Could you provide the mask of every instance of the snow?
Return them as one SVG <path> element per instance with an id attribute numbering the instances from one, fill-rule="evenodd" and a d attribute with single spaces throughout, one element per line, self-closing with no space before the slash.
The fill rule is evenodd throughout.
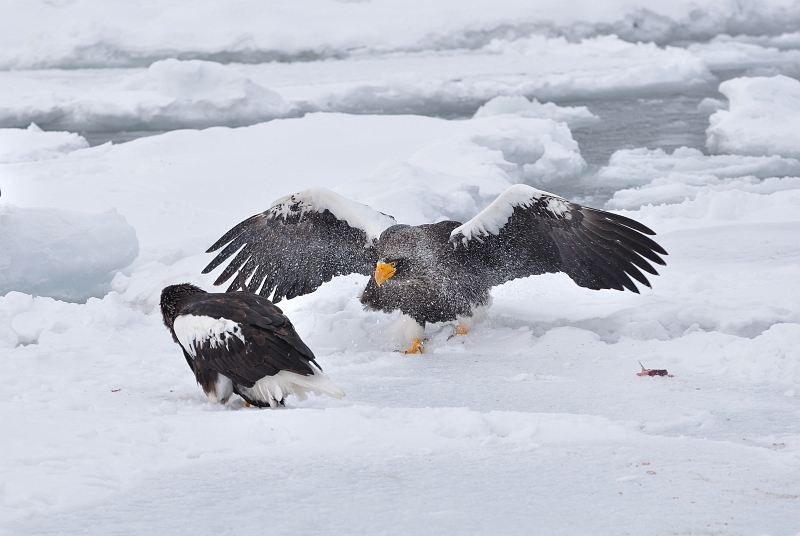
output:
<path id="1" fill-rule="evenodd" d="M 547 204 L 542 207 L 557 218 L 571 218 L 568 202 L 561 198 L 540 190 L 524 185 L 515 185 L 510 187 L 501 194 L 486 208 L 473 218 L 452 230 L 451 235 L 451 241 L 456 241 L 460 234 L 460 241 L 466 245 L 471 239 L 489 235 L 497 235 L 511 217 L 516 207 L 528 207 L 545 198 Z"/>
<path id="2" fill-rule="evenodd" d="M 800 118 L 800 81 L 783 75 L 768 77 L 743 77 L 725 81 L 718 88 L 729 100 L 729 110 L 719 110 L 711 116 L 708 131 L 707 146 L 711 152 L 725 152 L 750 155 L 778 155 L 800 157 L 800 133 L 796 127 Z"/>
<path id="3" fill-rule="evenodd" d="M 315 59 L 367 52 L 415 50 L 427 48 L 476 48 L 498 36 L 526 36 L 533 33 L 562 35 L 572 38 L 591 37 L 601 34 L 618 34 L 633 42 L 671 42 L 677 40 L 705 40 L 717 34 L 769 34 L 796 31 L 799 18 L 794 0 L 743 1 L 673 0 L 656 4 L 615 0 L 601 3 L 581 0 L 566 5 L 555 0 L 545 0 L 534 5 L 522 0 L 473 0 L 468 3 L 447 0 L 433 4 L 420 0 L 386 0 L 375 2 L 345 2 L 332 0 L 276 1 L 268 6 L 257 0 L 237 0 L 233 5 L 172 0 L 131 5 L 111 5 L 100 0 L 50 1 L 9 0 L 6 8 L 17 16 L 5 18 L 0 26 L 0 68 L 20 68 L 133 66 L 171 57 L 225 61 L 259 62 Z"/>
<path id="4" fill-rule="evenodd" d="M 183 61 L 166 59 L 132 73 L 117 71 L 116 77 L 100 70 L 90 71 L 90 76 L 76 77 L 76 73 L 55 71 L 48 77 L 36 71 L 25 73 L 3 73 L 18 87 L 21 81 L 29 87 L 22 96 L 10 85 L 0 99 L 0 124 L 12 126 L 30 120 L 54 127 L 85 131 L 108 130 L 164 130 L 186 127 L 200 128 L 222 124 L 236 126 L 252 124 L 279 117 L 299 115 L 296 106 L 286 102 L 280 95 L 258 84 L 236 71 L 217 63 L 198 60 Z"/>
<path id="5" fill-rule="evenodd" d="M 481 105 L 499 95 L 537 97 L 542 100 L 569 99 L 708 87 L 716 81 L 703 60 L 683 49 L 672 47 L 661 48 L 649 43 L 629 43 L 611 35 L 571 42 L 562 37 L 533 36 L 511 40 L 495 39 L 477 50 L 427 50 L 308 62 L 277 62 L 224 65 L 208 61 L 167 59 L 134 69 L 20 70 L 0 72 L 0 126 L 22 126 L 32 122 L 52 128 L 93 131 L 114 130 L 160 130 L 176 128 L 177 123 L 196 128 L 213 125 L 240 126 L 278 117 L 293 117 L 308 111 L 360 113 L 410 113 L 472 115 Z M 562 119 L 568 114 L 573 123 L 591 121 L 591 115 L 579 109 L 555 111 L 552 104 L 526 106 L 529 116 Z M 571 65 L 570 76 L 564 74 L 563 65 Z"/>
<path id="6" fill-rule="evenodd" d="M 0 159 L 0 534 L 231 534 L 251 531 L 312 534 L 800 534 L 800 350 L 800 172 L 797 64 L 800 15 L 796 0 L 627 2 L 441 1 L 403 0 L 203 3 L 184 0 L 130 3 L 93 0 L 8 1 L 0 25 L 0 123 Z M 615 211 L 650 226 L 669 255 L 643 294 L 585 290 L 560 273 L 517 279 L 492 290 L 492 305 L 466 335 L 452 337 L 455 323 L 426 326 L 425 355 L 401 355 L 404 316 L 364 310 L 358 299 L 367 276 L 338 276 L 311 294 L 280 303 L 342 397 L 288 397 L 286 409 L 247 409 L 238 396 L 216 405 L 203 393 L 162 321 L 157 302 L 163 286 L 187 281 L 212 292 L 215 274 L 199 274 L 212 256 L 203 252 L 229 228 L 284 196 L 307 190 L 336 194 L 411 224 L 475 218 L 508 190 L 544 189 L 570 201 Z M 668 371 L 673 377 L 638 377 L 639 364 Z"/>
<path id="7" fill-rule="evenodd" d="M 88 142 L 82 137 L 77 134 L 69 132 L 45 132 L 34 123 L 31 123 L 27 129 L 5 128 L 0 129 L 0 164 L 33 161 L 56 157 L 89 146 Z"/>
<path id="8" fill-rule="evenodd" d="M 563 107 L 550 102 L 542 104 L 535 98 L 531 101 L 521 95 L 515 96 L 503 96 L 495 97 L 479 108 L 473 117 L 477 118 L 503 114 L 515 114 L 524 117 L 546 118 L 564 122 L 573 127 L 599 122 L 600 118 L 591 113 L 586 106 L 571 107 L 567 106 Z"/>
<path id="9" fill-rule="evenodd" d="M 797 76 L 800 72 L 800 52 L 797 41 L 793 43 L 787 39 L 785 34 L 783 40 L 775 39 L 764 42 L 751 42 L 744 36 L 719 35 L 705 43 L 694 43 L 687 47 L 690 52 L 703 59 L 710 68 L 716 71 L 734 71 L 743 72 L 749 76 L 784 74 Z M 784 48 L 787 44 L 792 48 Z"/>
<path id="10" fill-rule="evenodd" d="M 365 231 L 366 237 L 365 247 L 373 245 L 383 231 L 397 222 L 392 217 L 374 210 L 367 206 L 347 199 L 326 188 L 312 188 L 283 197 L 273 202 L 268 212 L 274 218 L 288 218 L 294 216 L 302 216 L 308 212 L 316 212 L 321 213 L 327 210 L 338 219 L 347 222 L 350 227 Z"/>
<path id="11" fill-rule="evenodd" d="M 180 130 L 119 145 L 109 144 L 72 152 L 55 169 L 45 159 L 11 166 L 3 172 L 3 198 L 18 204 L 47 205 L 82 211 L 88 204 L 101 211 L 115 206 L 136 229 L 143 261 L 157 260 L 170 264 L 192 252 L 204 251 L 227 230 L 248 216 L 265 211 L 275 199 L 314 186 L 338 188 L 339 193 L 407 223 L 426 223 L 443 216 L 468 219 L 510 185 L 521 180 L 532 183 L 577 177 L 586 166 L 567 126 L 548 119 L 492 117 L 466 121 L 452 121 L 414 116 L 358 116 L 334 114 L 310 114 L 300 119 L 271 121 L 242 129 L 214 128 L 201 131 Z M 146 190 L 154 193 L 143 206 L 140 195 Z M 389 221 L 376 221 L 375 232 Z"/>
<path id="12" fill-rule="evenodd" d="M 646 204 L 679 203 L 685 199 L 692 199 L 700 192 L 727 190 L 736 190 L 771 193 L 776 189 L 794 189 L 800 174 L 800 163 L 797 159 L 775 156 L 704 155 L 700 150 L 683 147 L 675 150 L 670 154 L 661 149 L 650 150 L 643 148 L 617 151 L 611 157 L 607 166 L 602 167 L 590 181 L 606 188 L 612 187 L 616 190 L 606 206 L 617 209 L 625 208 L 634 209 Z"/>

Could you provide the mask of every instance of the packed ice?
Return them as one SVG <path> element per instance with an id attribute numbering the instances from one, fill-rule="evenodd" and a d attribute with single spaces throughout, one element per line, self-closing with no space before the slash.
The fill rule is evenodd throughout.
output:
<path id="1" fill-rule="evenodd" d="M 372 0 L 108 3 L 97 0 L 9 0 L 0 21 L 0 492 L 0 534 L 230 534 L 248 531 L 311 534 L 800 534 L 800 129 L 800 7 L 796 0 L 573 2 Z M 364 310 L 358 299 L 369 276 L 339 275 L 313 293 L 279 303 L 344 398 L 288 396 L 286 409 L 248 409 L 237 395 L 223 405 L 207 399 L 161 320 L 158 297 L 164 286 L 188 281 L 210 292 L 221 268 L 202 276 L 209 246 L 237 223 L 292 195 L 364 227 L 372 238 L 393 222 L 417 225 L 453 219 L 478 232 L 495 232 L 512 207 L 539 191 L 629 217 L 651 228 L 669 256 L 641 293 L 587 290 L 560 273 L 514 280 L 492 289 L 492 303 L 465 335 L 454 335 L 456 322 L 425 326 L 425 354 L 395 352 L 411 324 L 407 316 Z M 667 376 L 636 376 L 642 367 L 669 371 Z"/>
<path id="2" fill-rule="evenodd" d="M 793 157 L 800 157 L 800 133 L 797 128 L 800 117 L 800 81 L 784 75 L 778 75 L 769 77 L 747 77 L 731 79 L 720 84 L 719 90 L 729 100 L 729 109 L 716 111 L 712 114 L 707 132 L 707 145 L 710 151 L 716 153 L 726 152 L 735 154 L 756 155 L 777 155 Z"/>

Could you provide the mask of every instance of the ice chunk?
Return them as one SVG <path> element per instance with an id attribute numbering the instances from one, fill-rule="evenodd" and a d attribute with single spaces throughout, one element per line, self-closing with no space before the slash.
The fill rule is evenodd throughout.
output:
<path id="1" fill-rule="evenodd" d="M 800 177 L 800 160 L 777 156 L 703 155 L 698 149 L 682 147 L 669 154 L 660 149 L 651 150 L 643 148 L 617 151 L 611 158 L 608 165 L 600 170 L 595 178 L 602 187 L 615 189 L 626 186 L 635 186 L 617 190 L 606 204 L 607 209 L 633 209 L 648 204 L 679 203 L 686 199 L 693 199 L 700 193 L 714 191 L 734 190 L 757 191 L 773 191 L 774 184 L 779 184 L 778 189 L 795 188 L 800 179 L 775 182 L 774 177 Z"/>
<path id="2" fill-rule="evenodd" d="M 705 155 L 697 149 L 683 147 L 675 149 L 671 155 L 661 149 L 652 149 L 641 148 L 616 151 L 611 157 L 608 164 L 597 173 L 597 180 L 606 186 L 611 184 L 619 186 L 645 184 L 655 179 L 678 175 L 696 177 L 712 176 L 718 178 L 726 178 L 752 176 L 763 179 L 769 177 L 800 176 L 800 160 L 775 156 Z"/>
<path id="3" fill-rule="evenodd" d="M 671 47 L 662 48 L 650 43 L 628 43 L 612 35 L 572 42 L 565 39 L 536 35 L 512 40 L 496 39 L 475 51 L 407 53 L 390 56 L 380 56 L 342 62 L 315 62 L 288 70 L 277 64 L 252 75 L 257 82 L 267 72 L 280 78 L 306 71 L 302 77 L 314 83 L 305 83 L 299 95 L 323 110 L 357 113 L 385 113 L 389 110 L 399 113 L 422 113 L 446 116 L 476 110 L 479 105 L 499 96 L 532 96 L 544 100 L 580 99 L 673 91 L 685 91 L 689 88 L 708 86 L 716 81 L 703 60 L 681 48 Z M 547 113 L 556 112 L 551 106 L 525 103 L 529 116 L 552 117 Z M 579 110 L 560 110 L 558 120 L 565 120 L 567 114 L 577 121 Z M 298 91 L 296 80 L 281 83 Z M 351 64 L 361 70 L 352 72 L 342 63 Z M 510 103 L 501 101 L 491 106 L 505 107 Z"/>
<path id="4" fill-rule="evenodd" d="M 467 117 L 484 105 L 479 117 L 499 113 L 514 113 L 529 117 L 551 118 L 575 126 L 590 123 L 595 117 L 584 107 L 559 107 L 551 103 L 530 102 L 524 96 L 553 101 L 687 90 L 694 87 L 712 88 L 716 81 L 703 60 L 682 48 L 628 43 L 612 35 L 572 42 L 563 38 L 532 37 L 507 40 L 496 39 L 478 50 L 407 52 L 325 61 L 225 65 L 210 61 L 169 59 L 155 62 L 147 68 L 0 72 L 0 125 L 20 126 L 34 120 L 50 129 L 95 131 L 172 129 L 182 127 L 237 126 L 319 110 L 364 114 L 409 113 L 449 117 Z"/>
<path id="5" fill-rule="evenodd" d="M 146 71 L 129 76 L 93 98 L 81 102 L 74 112 L 77 117 L 84 118 L 87 124 L 96 121 L 108 124 L 116 121 L 158 129 L 172 128 L 176 125 L 187 127 L 202 127 L 222 124 L 231 126 L 251 124 L 274 118 L 290 115 L 294 110 L 293 106 L 283 100 L 277 93 L 259 85 L 235 70 L 218 63 L 198 60 L 181 61 L 174 58 L 153 63 Z"/>
<path id="6" fill-rule="evenodd" d="M 760 43 L 743 41 L 739 36 L 735 38 L 727 35 L 719 35 L 708 42 L 691 44 L 687 49 L 704 60 L 710 68 L 716 71 L 737 70 L 751 76 L 769 73 L 776 74 L 780 73 L 794 75 L 800 74 L 800 50 L 783 50 L 767 40 Z"/>
<path id="7" fill-rule="evenodd" d="M 707 146 L 710 151 L 716 153 L 731 153 L 747 155 L 776 155 L 800 157 L 800 81 L 781 75 L 771 77 L 747 77 L 731 79 L 720 84 L 719 91 L 727 97 L 730 103 L 729 110 L 719 110 L 710 116 L 710 125 L 707 130 Z"/>
<path id="8" fill-rule="evenodd" d="M 541 103 L 535 98 L 531 101 L 520 95 L 515 96 L 498 96 L 487 102 L 473 116 L 477 118 L 503 114 L 515 114 L 523 117 L 544 118 L 567 123 L 571 128 L 597 122 L 601 119 L 590 112 L 586 106 L 571 107 L 567 106 L 563 107 L 551 102 Z"/>
<path id="9" fill-rule="evenodd" d="M 67 301 L 83 301 L 90 297 L 104 295 L 115 272 L 129 265 L 138 256 L 138 243 L 135 230 L 126 221 L 124 217 L 113 210 L 102 213 L 83 213 L 47 208 L 21 208 L 11 205 L 0 205 L 0 295 L 12 291 L 20 291 L 28 294 L 48 296 Z"/>
<path id="10" fill-rule="evenodd" d="M 647 204 L 679 203 L 686 199 L 693 199 L 699 194 L 713 191 L 736 190 L 754 191 L 768 190 L 777 177 L 800 177 L 800 161 L 795 158 L 779 156 L 751 156 L 739 154 L 705 155 L 697 149 L 680 147 L 670 154 L 661 149 L 652 149 L 641 148 L 617 151 L 611 157 L 608 165 L 599 170 L 590 180 L 596 180 L 599 187 L 608 190 L 616 190 L 606 205 L 607 209 L 634 209 Z M 792 181 L 781 181 L 782 189 L 796 187 L 787 185 Z M 721 110 L 714 115 L 728 112 Z"/>
<path id="11" fill-rule="evenodd" d="M 138 130 L 169 130 L 179 128 L 201 128 L 220 125 L 229 126 L 248 125 L 280 117 L 298 115 L 298 109 L 273 91 L 256 82 L 232 67 L 209 61 L 168 59 L 155 62 L 145 69 L 30 72 L 0 73 L 0 125 L 17 126 L 33 120 L 48 128 L 88 132 Z"/>

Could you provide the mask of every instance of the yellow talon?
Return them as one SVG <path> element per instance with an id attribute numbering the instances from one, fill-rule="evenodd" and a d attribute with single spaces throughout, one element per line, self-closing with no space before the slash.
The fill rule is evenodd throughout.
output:
<path id="1" fill-rule="evenodd" d="M 246 407 L 251 407 L 251 404 L 249 402 L 245 400 L 244 403 Z"/>
<path id="2" fill-rule="evenodd" d="M 456 335 L 466 335 L 468 332 L 467 328 L 462 324 L 460 322 L 459 325 L 456 331 L 455 332 Z"/>
<path id="3" fill-rule="evenodd" d="M 414 354 L 418 353 L 420 354 L 424 353 L 424 345 L 420 338 L 415 338 L 410 348 L 401 352 L 407 354 Z"/>

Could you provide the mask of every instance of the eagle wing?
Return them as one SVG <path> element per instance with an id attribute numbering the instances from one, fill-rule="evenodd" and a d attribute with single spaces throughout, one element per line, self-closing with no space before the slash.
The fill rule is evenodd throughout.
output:
<path id="1" fill-rule="evenodd" d="M 288 318 L 283 315 L 280 309 L 261 296 L 242 292 L 222 294 L 209 294 L 183 307 L 174 322 L 174 333 L 184 351 L 194 361 L 194 371 L 209 369 L 225 375 L 238 384 L 250 387 L 261 378 L 274 375 L 283 370 L 307 376 L 315 373 L 309 362 L 321 369 L 314 359 L 314 355 L 297 334 Z"/>
<path id="2" fill-rule="evenodd" d="M 209 253 L 226 246 L 201 273 L 208 273 L 232 256 L 237 254 L 215 281 L 215 286 L 224 283 L 240 270 L 245 279 L 249 278 L 248 289 L 268 298 L 274 292 L 273 301 L 278 302 L 284 297 L 291 298 L 310 293 L 335 276 L 353 273 L 371 274 L 377 261 L 376 242 L 382 231 L 396 223 L 392 217 L 376 211 L 365 205 L 352 201 L 324 188 L 315 188 L 302 191 L 278 200 L 265 212 L 253 216 L 235 226 L 208 249 Z M 235 279 L 227 290 L 234 290 L 239 285 Z"/>
<path id="3" fill-rule="evenodd" d="M 592 289 L 609 289 L 638 291 L 633 279 L 650 288 L 649 282 L 642 271 L 658 276 L 651 263 L 666 265 L 659 255 L 668 255 L 664 249 L 647 236 L 656 234 L 647 227 L 629 218 L 569 202 L 562 198 L 525 185 L 516 185 L 509 188 L 474 218 L 453 230 L 449 239 L 460 262 L 485 273 L 493 286 L 516 278 L 545 273 L 564 272 L 578 285 Z"/>

